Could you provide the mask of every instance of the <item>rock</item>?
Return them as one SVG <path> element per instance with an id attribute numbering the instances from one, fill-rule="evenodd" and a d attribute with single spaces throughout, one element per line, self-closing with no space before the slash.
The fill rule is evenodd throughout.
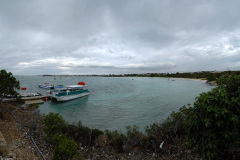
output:
<path id="1" fill-rule="evenodd" d="M 187 155 L 188 154 L 191 154 L 191 150 L 186 150 Z"/>
<path id="2" fill-rule="evenodd" d="M 20 140 L 19 142 L 15 142 L 15 144 L 17 148 L 21 148 L 23 145 Z"/>
<path id="3" fill-rule="evenodd" d="M 40 110 L 36 109 L 35 108 L 32 112 L 31 110 L 32 114 L 36 115 L 40 115 Z"/>
<path id="4" fill-rule="evenodd" d="M 152 157 L 155 157 L 155 153 L 154 154 L 153 152 Z"/>
<path id="5" fill-rule="evenodd" d="M 16 159 L 16 154 L 11 152 L 9 154 L 8 152 L 8 157 L 11 158 Z"/>
<path id="6" fill-rule="evenodd" d="M 27 105 L 25 104 L 21 105 L 18 107 L 23 110 L 26 110 L 27 109 Z"/>
<path id="7" fill-rule="evenodd" d="M 25 131 L 21 136 L 23 139 L 26 135 L 26 134 Z"/>
<path id="8" fill-rule="evenodd" d="M 5 154 L 7 147 L 7 145 L 6 141 L 3 136 L 0 130 L 0 152 L 4 154 Z"/>
<path id="9" fill-rule="evenodd" d="M 100 135 L 95 141 L 96 146 L 102 147 L 106 146 L 108 142 L 108 138 L 106 136 L 102 135 Z"/>
<path id="10" fill-rule="evenodd" d="M 0 109 L 0 119 L 3 119 L 3 116 L 1 108 Z"/>

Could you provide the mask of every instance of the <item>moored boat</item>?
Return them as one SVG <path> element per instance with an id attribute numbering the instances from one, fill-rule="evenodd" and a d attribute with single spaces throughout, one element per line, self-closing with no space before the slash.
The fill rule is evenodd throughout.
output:
<path id="1" fill-rule="evenodd" d="M 45 84 L 39 84 L 39 87 L 41 88 L 50 89 L 55 87 L 52 85 L 48 85 L 48 83 L 43 83 Z"/>
<path id="2" fill-rule="evenodd" d="M 57 100 L 58 101 L 67 101 L 78 98 L 89 95 L 89 92 L 86 85 L 65 85 L 67 86 L 63 86 L 63 88 L 55 88 L 54 91 L 49 91 L 47 92 L 50 97 Z"/>
<path id="3" fill-rule="evenodd" d="M 27 97 L 37 97 L 42 95 L 39 93 L 21 93 L 20 95 L 22 98 Z"/>

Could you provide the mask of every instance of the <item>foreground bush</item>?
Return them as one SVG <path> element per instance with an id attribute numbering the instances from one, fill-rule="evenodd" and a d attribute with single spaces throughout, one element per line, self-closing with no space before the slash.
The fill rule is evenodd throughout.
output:
<path id="1" fill-rule="evenodd" d="M 231 149 L 235 147 L 239 141 L 240 135 L 240 76 L 235 75 L 231 77 L 221 77 L 218 81 L 218 87 L 217 87 L 206 93 L 202 93 L 199 97 L 197 97 L 191 112 L 190 116 L 186 119 L 185 123 L 185 127 L 188 137 L 189 146 L 196 149 L 202 156 L 211 159 L 218 159 L 216 158 L 227 156 L 227 152 Z"/>
<path id="2" fill-rule="evenodd" d="M 113 131 L 106 130 L 105 133 L 105 134 L 108 138 L 110 142 L 110 145 L 118 152 L 124 152 L 126 148 L 126 147 L 125 143 L 127 138 L 126 137 L 124 134 L 118 132 L 117 130 Z"/>
<path id="3" fill-rule="evenodd" d="M 78 146 L 75 141 L 71 140 L 70 140 L 64 135 L 56 135 L 54 139 L 54 147 L 53 156 L 53 160 L 63 160 L 72 159 L 76 154 L 78 147 Z"/>
<path id="4" fill-rule="evenodd" d="M 159 147 L 161 143 L 170 144 L 175 142 L 173 142 L 176 138 L 178 139 L 184 137 L 186 134 L 184 127 L 184 122 L 189 115 L 192 109 L 193 108 L 189 107 L 184 106 L 180 108 L 178 112 L 172 112 L 167 119 L 160 123 L 154 123 L 146 127 L 146 135 L 147 133 L 146 146 L 149 148 L 147 149 L 151 149 L 155 152 L 160 152 L 162 151 L 161 147 Z"/>
<path id="5" fill-rule="evenodd" d="M 65 134 L 70 138 L 75 140 L 76 141 L 80 142 L 84 145 L 86 146 L 88 145 L 92 145 L 94 142 L 99 136 L 104 134 L 104 132 L 98 129 L 91 129 L 87 127 L 82 125 L 81 121 L 79 121 L 78 124 L 68 124 L 65 128 L 64 126 L 63 133 Z"/>
<path id="6" fill-rule="evenodd" d="M 61 134 L 63 129 L 66 125 L 66 123 L 64 119 L 57 113 L 58 114 L 55 114 L 51 112 L 47 115 L 44 115 L 44 118 L 42 124 L 44 124 L 44 129 L 43 129 L 45 133 L 47 136 L 48 140 L 52 140 L 53 137 L 54 139 L 55 134 Z"/>

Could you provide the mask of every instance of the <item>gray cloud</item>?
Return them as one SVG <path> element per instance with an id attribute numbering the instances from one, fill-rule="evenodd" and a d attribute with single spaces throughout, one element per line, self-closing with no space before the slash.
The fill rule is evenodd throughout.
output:
<path id="1" fill-rule="evenodd" d="M 9 70 L 14 74 L 102 74 L 161 72 L 182 72 L 208 70 L 217 70 L 236 69 L 240 69 L 240 12 L 239 10 L 240 2 L 234 0 L 226 1 L 193 1 L 189 0 L 175 1 L 154 0 L 150 1 L 144 0 L 118 0 L 114 1 L 110 0 L 74 0 L 70 1 L 58 0 L 45 1 L 40 0 L 30 1 L 25 0 L 21 1 L 8 0 L 10 1 L 0 1 L 0 68 Z M 77 68 L 84 68 L 80 70 Z"/>

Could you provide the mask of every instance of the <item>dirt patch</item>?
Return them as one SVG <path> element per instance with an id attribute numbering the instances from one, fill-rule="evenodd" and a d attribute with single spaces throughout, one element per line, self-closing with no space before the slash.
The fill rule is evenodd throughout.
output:
<path id="1" fill-rule="evenodd" d="M 28 139 L 27 140 L 26 135 L 23 131 L 10 114 L 3 106 L 2 104 L 1 106 L 3 117 L 2 121 L 1 119 L 0 122 L 0 130 L 5 139 L 7 143 L 7 150 L 5 154 L 2 156 L 6 157 L 10 158 L 10 157 L 19 159 L 23 159 L 23 160 L 27 159 L 38 160 L 38 158 L 34 151 L 33 147 L 30 143 Z M 16 107 L 11 105 L 12 109 Z"/>

